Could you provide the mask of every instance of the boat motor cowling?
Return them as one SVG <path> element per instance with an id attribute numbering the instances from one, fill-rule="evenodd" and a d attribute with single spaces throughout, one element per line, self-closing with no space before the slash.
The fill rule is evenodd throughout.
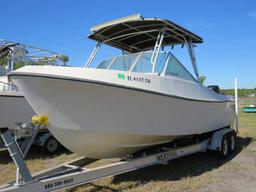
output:
<path id="1" fill-rule="evenodd" d="M 220 94 L 220 89 L 218 85 L 211 85 L 207 87 L 209 89 L 219 94 Z"/>

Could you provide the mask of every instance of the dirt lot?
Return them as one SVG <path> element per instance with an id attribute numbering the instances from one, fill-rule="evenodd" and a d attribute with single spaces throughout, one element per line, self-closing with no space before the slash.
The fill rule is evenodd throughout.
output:
<path id="1" fill-rule="evenodd" d="M 173 191 L 200 192 L 256 192 L 256 113 L 252 114 L 247 114 L 240 111 L 240 119 L 239 124 L 240 130 L 238 138 L 238 147 L 236 153 L 226 160 L 220 160 L 206 153 L 195 154 L 190 156 L 171 161 L 170 161 L 168 165 L 157 165 L 121 175 L 104 179 L 87 185 L 66 190 L 67 191 L 86 191 L 90 192 L 101 191 L 131 191 L 140 192 L 145 191 L 149 192 L 166 191 L 175 192 Z M 36 172 L 43 169 L 54 166 L 79 156 L 64 151 L 56 156 L 50 156 L 42 155 L 39 149 L 35 147 L 28 157 L 27 164 L 32 172 Z M 0 155 L 0 185 L 15 178 L 15 167 L 6 153 L 2 152 Z M 114 161 L 112 160 L 102 160 L 96 164 L 104 164 Z"/>

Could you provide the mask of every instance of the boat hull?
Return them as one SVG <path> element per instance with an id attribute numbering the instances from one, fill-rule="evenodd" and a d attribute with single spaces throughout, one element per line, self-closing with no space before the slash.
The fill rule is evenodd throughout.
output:
<path id="1" fill-rule="evenodd" d="M 234 114 L 231 108 L 232 102 L 225 101 L 220 102 L 196 100 L 158 94 L 143 90 L 111 85 L 97 82 L 91 80 L 71 79 L 32 75 L 32 76 L 20 74 L 18 75 L 12 74 L 11 77 L 14 82 L 23 92 L 35 111 L 39 114 L 46 114 L 49 118 L 48 128 L 52 133 L 65 147 L 78 154 L 97 159 L 103 158 L 122 157 L 147 147 L 172 141 L 178 138 L 183 137 L 188 135 L 199 134 L 211 131 L 231 125 L 233 121 Z"/>
<path id="2" fill-rule="evenodd" d="M 35 114 L 33 110 L 24 97 L 21 93 L 10 92 L 6 91 L 0 91 L 0 128 L 5 127 L 7 127 L 12 130 L 16 128 L 16 126 L 15 122 L 18 122 L 31 121 L 31 117 Z"/>

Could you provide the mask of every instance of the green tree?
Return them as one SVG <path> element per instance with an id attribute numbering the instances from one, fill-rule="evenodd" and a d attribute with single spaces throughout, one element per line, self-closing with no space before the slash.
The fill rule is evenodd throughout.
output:
<path id="1" fill-rule="evenodd" d="M 20 60 L 20 61 L 15 62 L 14 69 L 15 70 L 22 67 L 26 65 L 25 62 Z"/>
<path id="2" fill-rule="evenodd" d="M 69 60 L 68 56 L 64 55 L 60 55 L 59 58 L 63 63 L 63 65 L 66 65 Z"/>
<path id="3" fill-rule="evenodd" d="M 1 57 L 3 58 L 0 58 L 0 65 L 4 67 L 7 65 L 7 59 L 9 58 L 5 57 Z"/>
<path id="4" fill-rule="evenodd" d="M 238 96 L 241 97 L 247 97 L 251 94 L 255 94 L 256 92 L 256 90 L 254 89 L 247 89 L 241 88 L 243 89 L 238 89 Z M 234 95 L 235 93 L 234 94 L 234 89 L 222 89 L 221 92 L 222 94 L 229 95 Z"/>

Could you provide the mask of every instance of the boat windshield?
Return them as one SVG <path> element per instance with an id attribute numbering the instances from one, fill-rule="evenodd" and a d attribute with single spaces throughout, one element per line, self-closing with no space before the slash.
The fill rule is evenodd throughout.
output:
<path id="1" fill-rule="evenodd" d="M 152 51 L 145 51 L 147 52 L 142 52 L 130 54 L 127 54 L 115 57 L 103 61 L 96 67 L 99 69 L 117 70 L 122 71 L 131 71 L 141 73 L 152 73 L 153 69 L 153 66 L 151 62 L 151 58 L 153 53 Z M 159 52 L 155 67 L 155 73 L 158 74 L 162 74 L 170 76 L 174 76 L 188 80 L 195 81 L 195 79 L 187 70 L 175 56 L 169 52 Z"/>

